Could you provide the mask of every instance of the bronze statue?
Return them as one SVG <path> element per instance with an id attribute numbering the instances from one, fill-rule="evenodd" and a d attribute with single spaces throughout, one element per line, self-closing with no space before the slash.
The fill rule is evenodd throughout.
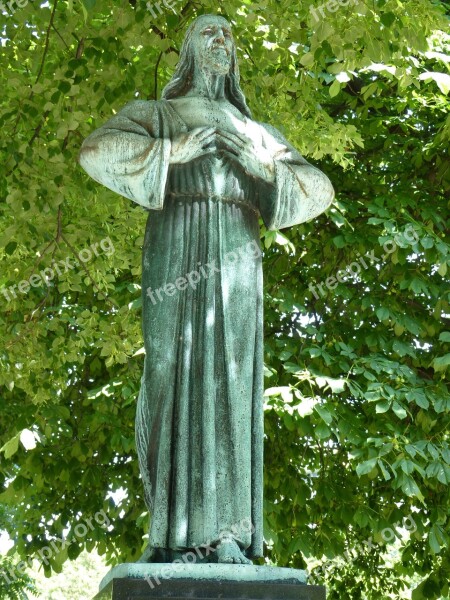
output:
<path id="1" fill-rule="evenodd" d="M 236 49 L 229 23 L 221 16 L 204 15 L 195 20 L 187 31 L 176 72 L 158 101 L 133 101 L 84 141 L 79 162 L 93 179 L 149 210 L 142 262 L 143 326 L 146 355 L 136 419 L 136 441 L 146 500 L 151 514 L 149 546 L 143 560 L 164 563 L 194 548 L 214 548 L 214 552 L 204 551 L 204 561 L 246 563 L 263 554 L 262 508 L 263 494 L 263 310 L 259 215 L 270 230 L 287 227 L 316 217 L 330 205 L 335 194 L 328 178 L 304 159 L 274 127 L 253 121 L 240 85 Z"/>

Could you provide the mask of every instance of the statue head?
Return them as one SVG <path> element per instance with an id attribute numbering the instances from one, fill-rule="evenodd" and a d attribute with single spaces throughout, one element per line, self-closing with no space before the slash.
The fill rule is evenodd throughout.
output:
<path id="1" fill-rule="evenodd" d="M 191 88 L 195 69 L 200 68 L 215 74 L 225 76 L 225 97 L 246 116 L 251 117 L 251 113 L 246 103 L 245 97 L 239 85 L 239 70 L 237 60 L 236 47 L 232 36 L 230 24 L 225 18 L 217 15 L 202 15 L 193 21 L 187 31 L 181 48 L 179 61 L 173 76 L 162 92 L 162 98 L 169 99 L 185 95 Z"/>

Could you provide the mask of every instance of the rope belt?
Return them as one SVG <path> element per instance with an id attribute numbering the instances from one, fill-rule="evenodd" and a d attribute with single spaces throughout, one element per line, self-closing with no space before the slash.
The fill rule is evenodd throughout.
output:
<path id="1" fill-rule="evenodd" d="M 221 202 L 226 203 L 234 204 L 240 207 L 245 208 L 250 211 L 259 216 L 258 210 L 252 205 L 242 200 L 237 200 L 233 198 L 224 197 L 216 194 L 192 193 L 183 193 L 179 192 L 169 191 L 166 195 L 175 198 L 181 198 L 199 200 L 213 200 Z"/>

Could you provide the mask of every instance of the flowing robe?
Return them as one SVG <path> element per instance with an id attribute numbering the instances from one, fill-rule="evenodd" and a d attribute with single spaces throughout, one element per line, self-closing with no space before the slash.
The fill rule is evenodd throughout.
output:
<path id="1" fill-rule="evenodd" d="M 81 149 L 80 164 L 95 180 L 150 210 L 143 249 L 142 295 L 143 299 L 143 327 L 146 356 L 136 415 L 136 442 L 146 501 L 151 513 L 150 547 L 180 551 L 219 541 L 221 532 L 231 532 L 248 558 L 262 556 L 263 446 L 263 289 L 258 216 L 262 217 L 268 229 L 284 228 L 313 218 L 327 208 L 335 196 L 328 178 L 302 158 L 274 128 L 247 120 L 276 159 L 274 184 L 251 177 L 230 160 L 204 156 L 187 164 L 169 165 L 172 140 L 189 129 L 168 100 L 156 101 L 134 101 L 86 139 Z"/>

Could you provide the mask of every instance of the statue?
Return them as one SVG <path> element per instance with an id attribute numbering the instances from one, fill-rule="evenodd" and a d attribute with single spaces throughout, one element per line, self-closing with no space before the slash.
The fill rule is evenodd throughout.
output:
<path id="1" fill-rule="evenodd" d="M 142 265 L 143 329 L 146 355 L 136 419 L 136 442 L 146 501 L 151 514 L 149 544 L 142 561 L 167 562 L 192 549 L 214 548 L 201 554 L 205 561 L 246 564 L 263 555 L 263 292 L 259 223 L 260 215 L 268 229 L 284 228 L 312 219 L 329 207 L 335 194 L 328 178 L 304 159 L 274 127 L 253 121 L 240 85 L 236 49 L 229 23 L 222 16 L 202 15 L 189 26 L 176 70 L 159 101 L 132 101 L 83 142 L 79 162 L 93 179 L 149 210 Z"/>

